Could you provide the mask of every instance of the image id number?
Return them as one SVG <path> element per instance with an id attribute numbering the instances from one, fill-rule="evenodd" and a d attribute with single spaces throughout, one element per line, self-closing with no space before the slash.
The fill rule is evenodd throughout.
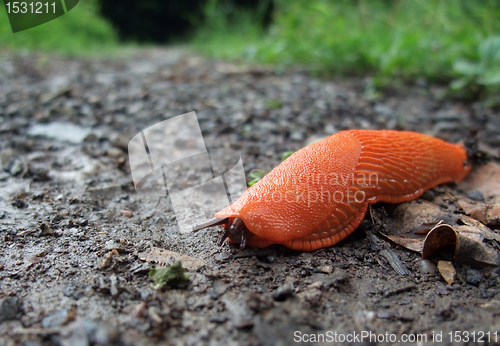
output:
<path id="1" fill-rule="evenodd" d="M 450 342 L 455 343 L 463 342 L 484 343 L 484 342 L 488 343 L 492 342 L 494 343 L 498 342 L 498 331 L 493 332 L 475 331 L 470 332 L 466 331 L 455 331 L 448 333 Z"/>
<path id="2" fill-rule="evenodd" d="M 34 3 L 18 2 L 6 2 L 7 13 L 17 13 L 44 14 L 48 14 L 51 9 L 52 13 L 56 13 L 56 4 L 54 1 L 52 4 L 39 2 Z"/>

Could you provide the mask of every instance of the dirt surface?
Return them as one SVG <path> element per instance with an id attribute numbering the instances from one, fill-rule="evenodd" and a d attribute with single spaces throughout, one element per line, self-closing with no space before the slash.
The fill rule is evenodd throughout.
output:
<path id="1" fill-rule="evenodd" d="M 422 266 L 420 255 L 396 246 L 378 233 L 392 217 L 390 207 L 380 205 L 350 237 L 333 247 L 303 254 L 278 246 L 240 251 L 226 244 L 216 247 L 220 230 L 213 228 L 196 233 L 180 234 L 169 197 L 155 198 L 135 193 L 127 157 L 128 141 L 143 129 L 165 119 L 196 110 L 207 148 L 229 148 L 241 152 L 246 173 L 255 168 L 269 170 L 279 164 L 283 152 L 298 149 L 318 138 L 346 129 L 409 129 L 457 142 L 476 130 L 479 147 L 496 157 L 500 147 L 500 117 L 498 111 L 441 97 L 446 89 L 422 82 L 412 87 L 395 87 L 377 100 L 368 101 L 366 80 L 319 80 L 299 71 L 278 74 L 269 69 L 209 61 L 180 50 L 150 50 L 119 61 L 70 60 L 29 55 L 19 56 L 3 55 L 0 64 L 0 316 L 0 345 L 156 345 L 263 345 L 322 344 L 320 335 L 338 337 L 328 344 L 374 344 L 373 339 L 359 339 L 361 331 L 370 332 L 384 343 L 392 332 L 399 344 L 417 344 L 399 339 L 406 333 L 430 345 L 451 344 L 449 331 L 474 332 L 477 342 L 481 331 L 500 341 L 500 271 L 494 267 L 481 267 L 453 264 L 457 272 L 455 283 L 448 285 L 431 264 Z M 186 255 L 190 281 L 187 287 L 161 291 L 153 288 L 147 272 L 156 264 L 142 260 L 158 248 Z M 449 195 L 460 195 L 460 189 L 452 183 L 428 191 L 423 198 L 457 214 L 461 212 Z M 393 255 L 406 270 L 397 274 L 388 260 Z"/>

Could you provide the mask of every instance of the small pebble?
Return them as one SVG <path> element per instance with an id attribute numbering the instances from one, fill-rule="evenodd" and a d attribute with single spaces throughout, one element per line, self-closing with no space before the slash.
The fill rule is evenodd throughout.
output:
<path id="1" fill-rule="evenodd" d="M 477 190 L 475 190 L 466 193 L 467 197 L 468 197 L 473 200 L 478 201 L 484 201 L 484 197 L 481 191 Z"/>
<path id="2" fill-rule="evenodd" d="M 209 317 L 209 321 L 215 323 L 220 324 L 226 322 L 228 318 L 224 315 L 214 315 L 216 316 Z"/>
<path id="3" fill-rule="evenodd" d="M 130 217 L 129 218 L 133 216 L 133 215 L 132 211 L 126 210 L 121 210 L 120 212 L 122 216 L 126 217 Z"/>
<path id="4" fill-rule="evenodd" d="M 110 292 L 113 297 L 117 296 L 119 292 L 118 287 L 118 283 L 116 275 L 112 274 L 114 275 L 111 275 L 109 279 L 110 279 Z"/>
<path id="5" fill-rule="evenodd" d="M 296 130 L 298 131 L 293 131 L 290 135 L 290 139 L 294 141 L 299 141 L 299 142 L 304 140 L 304 133 L 301 131 Z"/>
<path id="6" fill-rule="evenodd" d="M 82 297 L 83 297 L 85 293 L 84 288 L 74 284 L 68 284 L 64 290 L 63 294 L 68 297 L 78 300 Z"/>
<path id="7" fill-rule="evenodd" d="M 104 345 L 113 344 L 119 344 L 119 331 L 115 328 L 111 327 L 107 322 L 103 321 L 97 321 L 86 319 L 82 319 L 90 342 L 90 344 Z"/>
<path id="8" fill-rule="evenodd" d="M 436 271 L 437 269 L 435 264 L 429 260 L 425 259 L 425 260 L 420 261 L 419 265 L 419 269 L 422 274 L 427 275 L 432 275 L 436 274 Z"/>
<path id="9" fill-rule="evenodd" d="M 8 169 L 11 175 L 14 176 L 15 176 L 20 173 L 24 170 L 24 165 L 22 161 L 20 159 L 16 158 L 10 161 L 8 165 L 9 166 Z"/>
<path id="10" fill-rule="evenodd" d="M 320 289 L 324 286 L 323 282 L 319 281 L 315 281 L 317 282 L 314 282 L 309 285 L 308 284 L 308 288 L 315 289 Z"/>
<path id="11" fill-rule="evenodd" d="M 105 244 L 105 249 L 110 251 L 115 249 L 118 250 L 122 250 L 123 248 L 122 244 L 120 242 L 113 240 L 107 240 Z"/>
<path id="12" fill-rule="evenodd" d="M 40 229 L 41 233 L 39 233 L 43 236 L 50 236 L 54 235 L 54 232 L 50 226 L 51 225 L 47 222 L 45 222 L 40 225 Z"/>
<path id="13" fill-rule="evenodd" d="M 123 151 L 117 148 L 114 147 L 109 149 L 108 148 L 107 155 L 110 157 L 114 158 L 118 158 L 123 155 Z"/>
<path id="14" fill-rule="evenodd" d="M 483 309 L 492 312 L 496 312 L 500 310 L 500 301 L 498 300 L 492 300 L 489 302 L 485 303 L 479 306 Z"/>
<path id="15" fill-rule="evenodd" d="M 466 281 L 468 284 L 478 287 L 482 280 L 483 279 L 482 274 L 479 270 L 473 269 L 468 269 L 466 273 Z"/>
<path id="16" fill-rule="evenodd" d="M 326 266 L 321 267 L 320 271 L 323 273 L 327 274 L 331 274 L 333 271 L 333 267 L 329 265 L 324 265 Z"/>
<path id="17" fill-rule="evenodd" d="M 0 321 L 14 319 L 19 310 L 20 306 L 20 303 L 18 299 L 14 297 L 6 296 L 8 297 L 1 298 L 0 301 Z"/>
<path id="18" fill-rule="evenodd" d="M 294 288 L 292 284 L 285 284 L 272 293 L 271 297 L 276 301 L 284 301 L 293 294 L 294 290 Z"/>
<path id="19" fill-rule="evenodd" d="M 9 177 L 10 177 L 10 174 L 6 172 L 0 172 L 0 181 L 5 180 Z"/>
<path id="20" fill-rule="evenodd" d="M 69 314 L 69 310 L 63 309 L 48 316 L 43 319 L 42 320 L 41 324 L 43 328 L 57 328 L 64 324 L 68 319 Z"/>
<path id="21" fill-rule="evenodd" d="M 88 220 L 83 218 L 81 220 L 80 218 L 77 222 L 80 226 L 84 227 L 88 225 Z"/>
<path id="22" fill-rule="evenodd" d="M 377 317 L 381 319 L 392 319 L 390 318 L 394 317 L 394 312 L 391 310 L 382 310 L 377 313 Z"/>
<path id="23" fill-rule="evenodd" d="M 276 257 L 271 255 L 267 257 L 267 261 L 270 263 L 274 263 L 276 261 Z"/>

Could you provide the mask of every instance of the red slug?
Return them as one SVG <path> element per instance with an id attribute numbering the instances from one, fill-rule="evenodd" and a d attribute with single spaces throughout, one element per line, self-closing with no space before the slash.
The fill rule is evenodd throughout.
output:
<path id="1" fill-rule="evenodd" d="M 250 188 L 235 202 L 215 214 L 215 218 L 194 227 L 194 231 L 211 226 L 222 225 L 224 229 L 219 245 L 228 237 L 229 241 L 239 243 L 242 249 L 247 245 L 260 248 L 275 244 L 281 244 L 289 248 L 302 251 L 309 251 L 331 246 L 344 239 L 357 228 L 367 212 L 368 205 L 378 202 L 399 203 L 416 199 L 429 189 L 442 183 L 462 180 L 470 170 L 465 149 L 461 146 L 414 132 L 382 130 L 351 130 L 337 133 L 297 151 Z"/>

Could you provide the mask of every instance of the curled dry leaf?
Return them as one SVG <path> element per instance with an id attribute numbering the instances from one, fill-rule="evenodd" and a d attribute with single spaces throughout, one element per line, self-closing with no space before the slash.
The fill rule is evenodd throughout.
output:
<path id="1" fill-rule="evenodd" d="M 453 227 L 447 224 L 439 225 L 432 229 L 426 237 L 423 245 L 422 256 L 425 260 L 444 248 L 451 247 L 454 251 L 454 262 L 475 265 L 491 265 L 500 266 L 500 255 L 498 249 L 498 240 L 500 236 L 488 229 L 484 226 L 478 227 L 468 220 L 468 224 Z"/>
<path id="2" fill-rule="evenodd" d="M 440 250 L 444 250 L 446 248 L 451 248 L 452 252 L 455 252 L 459 237 L 456 231 L 450 225 L 446 224 L 440 224 L 433 228 L 427 235 L 424 240 L 422 251 L 422 259 L 428 259 L 433 255 Z"/>
<path id="3" fill-rule="evenodd" d="M 139 253 L 138 256 L 140 259 L 149 262 L 153 262 L 157 263 L 161 265 L 171 265 L 177 261 L 181 261 L 185 269 L 192 271 L 195 271 L 203 267 L 205 263 L 203 259 L 199 259 L 183 254 L 155 247 L 153 247 L 148 251 L 143 253 Z"/>

